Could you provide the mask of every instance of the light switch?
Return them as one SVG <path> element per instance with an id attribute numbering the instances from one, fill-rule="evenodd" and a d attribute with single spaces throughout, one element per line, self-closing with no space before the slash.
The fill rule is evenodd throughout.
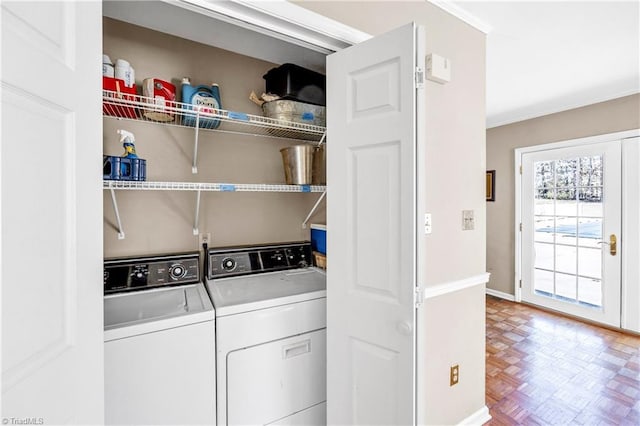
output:
<path id="1" fill-rule="evenodd" d="M 474 211 L 472 210 L 463 210 L 462 213 L 462 229 L 465 230 L 473 230 L 475 226 L 474 215 Z"/>

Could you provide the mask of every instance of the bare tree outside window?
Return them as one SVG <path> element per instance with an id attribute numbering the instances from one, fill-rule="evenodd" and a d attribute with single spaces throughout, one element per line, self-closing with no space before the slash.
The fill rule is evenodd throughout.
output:
<path id="1" fill-rule="evenodd" d="M 538 198 L 544 199 L 569 200 L 577 200 L 587 202 L 602 202 L 602 189 L 603 163 L 601 155 L 587 157 L 539 162 L 535 164 L 536 171 L 535 176 L 535 185 L 538 192 Z"/>

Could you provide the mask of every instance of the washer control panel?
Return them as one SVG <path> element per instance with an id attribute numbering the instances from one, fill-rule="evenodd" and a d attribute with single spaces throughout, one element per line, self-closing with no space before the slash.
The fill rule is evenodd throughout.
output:
<path id="1" fill-rule="evenodd" d="M 192 284 L 199 281 L 199 257 L 198 253 L 180 255 L 139 258 L 115 259 L 105 261 L 103 274 L 105 294 L 127 291 L 139 290 L 170 285 Z"/>
<path id="2" fill-rule="evenodd" d="M 248 247 L 237 247 L 210 249 L 208 253 L 208 275 L 209 279 L 274 271 L 312 266 L 312 257 L 311 246 L 309 242 L 301 242 L 272 245 L 264 245 Z"/>

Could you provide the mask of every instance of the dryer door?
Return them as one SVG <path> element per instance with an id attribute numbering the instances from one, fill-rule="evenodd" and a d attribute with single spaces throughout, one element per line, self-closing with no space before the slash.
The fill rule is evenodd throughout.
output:
<path id="1" fill-rule="evenodd" d="M 326 333 L 324 329 L 251 347 L 229 353 L 227 360 L 227 383 L 228 425 L 262 425 L 271 423 L 295 413 L 326 401 Z M 324 410 L 319 417 L 326 419 Z"/>

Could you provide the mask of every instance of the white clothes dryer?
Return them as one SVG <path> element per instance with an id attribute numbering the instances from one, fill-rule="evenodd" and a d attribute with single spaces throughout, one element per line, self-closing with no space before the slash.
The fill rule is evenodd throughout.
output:
<path id="1" fill-rule="evenodd" d="M 219 425 L 326 425 L 326 275 L 324 271 L 311 266 L 311 250 L 309 242 L 217 249 L 208 250 L 208 270 L 206 286 L 216 311 L 217 389 L 217 416 Z"/>

